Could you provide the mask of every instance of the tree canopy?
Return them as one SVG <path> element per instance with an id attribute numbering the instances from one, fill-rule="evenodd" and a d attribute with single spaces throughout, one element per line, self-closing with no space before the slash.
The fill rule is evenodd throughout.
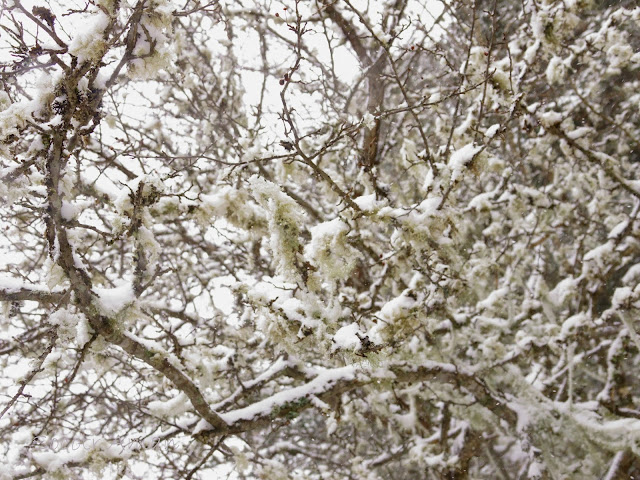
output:
<path id="1" fill-rule="evenodd" d="M 635 1 L 597 0 L 282 0 L 2 0 L 0 19 L 0 305 L 0 456 L 5 459 L 0 478 L 317 479 L 530 479 L 640 478 L 640 83 L 640 10 Z"/>

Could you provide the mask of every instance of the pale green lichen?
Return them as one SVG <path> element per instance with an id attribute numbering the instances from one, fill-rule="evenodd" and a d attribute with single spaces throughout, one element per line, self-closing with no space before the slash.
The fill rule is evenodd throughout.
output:
<path id="1" fill-rule="evenodd" d="M 266 212 L 268 220 L 268 227 L 270 235 L 270 246 L 278 273 L 284 276 L 292 275 L 296 277 L 300 275 L 300 261 L 299 257 L 302 250 L 299 238 L 300 232 L 299 226 L 304 216 L 295 201 L 283 192 L 274 184 L 254 175 L 249 181 L 253 196 Z"/>

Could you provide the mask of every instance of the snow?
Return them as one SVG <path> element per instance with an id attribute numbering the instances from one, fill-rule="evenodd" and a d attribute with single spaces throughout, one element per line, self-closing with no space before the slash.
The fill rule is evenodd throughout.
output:
<path id="1" fill-rule="evenodd" d="M 183 392 L 179 392 L 176 396 L 165 401 L 152 401 L 147 405 L 147 409 L 154 415 L 162 417 L 179 415 L 186 412 L 191 408 L 191 404 L 187 396 Z"/>
<path id="2" fill-rule="evenodd" d="M 65 291 L 61 289 L 50 289 L 43 285 L 32 284 L 20 279 L 6 275 L 0 274 L 0 289 L 9 294 L 24 291 L 41 292 L 62 293 Z"/>
<path id="3" fill-rule="evenodd" d="M 68 463 L 75 462 L 83 462 L 89 454 L 88 449 L 83 448 L 79 448 L 75 450 L 62 450 L 54 452 L 50 451 L 34 452 L 32 453 L 32 457 L 38 465 L 48 472 L 54 472 L 58 470 Z"/>
<path id="4" fill-rule="evenodd" d="M 463 168 L 482 150 L 483 146 L 477 146 L 472 143 L 469 143 L 454 152 L 451 156 L 449 161 L 449 165 L 452 171 L 451 180 L 453 182 L 457 180 L 461 176 Z"/>
<path id="5" fill-rule="evenodd" d="M 533 461 L 529 466 L 527 473 L 527 478 L 532 479 L 537 479 L 542 477 L 544 472 L 544 470 L 542 466 L 539 462 Z"/>
<path id="6" fill-rule="evenodd" d="M 215 194 L 201 196 L 201 202 L 203 207 L 211 211 L 213 216 L 224 216 L 228 207 L 230 206 L 229 197 L 233 189 L 227 186 L 223 186 L 217 190 Z"/>
<path id="7" fill-rule="evenodd" d="M 437 196 L 424 199 L 416 209 L 422 213 L 422 219 L 435 215 L 442 201 L 442 197 Z"/>
<path id="8" fill-rule="evenodd" d="M 432 168 L 428 168 L 430 169 L 426 173 L 422 188 L 426 191 L 429 191 L 433 185 L 435 180 L 434 173 Z"/>
<path id="9" fill-rule="evenodd" d="M 506 406 L 516 414 L 517 418 L 516 430 L 519 432 L 525 432 L 528 426 L 533 423 L 533 413 L 532 406 L 530 405 L 521 404 L 516 402 L 509 402 Z"/>
<path id="10" fill-rule="evenodd" d="M 594 261 L 601 269 L 605 263 L 605 259 L 611 252 L 613 248 L 612 244 L 608 242 L 599 246 L 594 248 L 588 252 L 583 257 L 584 261 Z"/>
<path id="11" fill-rule="evenodd" d="M 342 233 L 347 231 L 348 227 L 343 221 L 338 218 L 336 218 L 330 221 L 321 223 L 311 228 L 310 231 L 313 239 L 321 239 L 324 237 L 332 237 L 337 236 Z"/>
<path id="12" fill-rule="evenodd" d="M 80 345 L 85 345 L 90 339 L 89 329 L 90 329 L 88 322 L 83 315 L 78 321 L 76 328 L 76 342 Z"/>
<path id="13" fill-rule="evenodd" d="M 195 435 L 203 431 L 211 430 L 213 428 L 211 424 L 204 419 L 200 419 L 195 426 L 192 431 L 192 434 Z"/>
<path id="14" fill-rule="evenodd" d="M 567 137 L 573 140 L 579 139 L 580 138 L 584 136 L 593 131 L 593 129 L 589 127 L 580 127 L 568 133 L 567 132 Z"/>
<path id="15" fill-rule="evenodd" d="M 631 282 L 633 281 L 637 281 L 638 278 L 640 278 L 640 264 L 636 264 L 636 265 L 631 266 L 622 279 L 622 282 L 626 284 Z"/>
<path id="16" fill-rule="evenodd" d="M 69 53 L 78 58 L 78 62 L 82 63 L 88 60 L 91 61 L 101 56 L 106 45 L 102 39 L 103 33 L 108 26 L 110 21 L 109 17 L 103 11 L 99 10 L 92 13 L 90 18 L 83 22 L 78 24 L 76 28 L 80 29 L 69 45 Z"/>
<path id="17" fill-rule="evenodd" d="M 540 115 L 539 119 L 543 127 L 548 128 L 552 126 L 560 123 L 563 119 L 562 114 L 557 112 L 551 111 L 550 112 L 546 112 Z"/>
<path id="18" fill-rule="evenodd" d="M 241 386 L 232 394 L 216 404 L 211 405 L 212 410 L 216 411 L 233 402 L 234 402 L 237 397 L 243 394 L 245 390 L 261 384 L 273 377 L 283 370 L 290 366 L 290 363 L 286 361 L 280 356 L 269 368 L 252 380 L 243 382 L 242 388 Z"/>
<path id="19" fill-rule="evenodd" d="M 294 297 L 274 302 L 282 311 L 286 318 L 292 321 L 297 321 L 306 326 L 310 327 L 314 326 L 312 320 L 306 317 L 305 310 L 305 304 L 299 299 Z"/>
<path id="20" fill-rule="evenodd" d="M 491 292 L 485 299 L 477 303 L 478 308 L 483 309 L 489 309 L 493 307 L 497 302 L 501 300 L 507 295 L 509 291 L 508 287 L 503 287 L 498 289 Z"/>
<path id="21" fill-rule="evenodd" d="M 134 334 L 130 332 L 124 332 L 124 336 L 125 336 L 137 343 L 141 345 L 151 353 L 154 355 L 158 355 L 167 358 L 171 364 L 178 364 L 177 369 L 180 365 L 180 362 L 175 362 L 175 356 L 168 353 L 160 342 L 146 338 L 143 338 Z"/>
<path id="22" fill-rule="evenodd" d="M 552 303 L 556 305 L 556 306 L 560 306 L 568 296 L 572 295 L 574 292 L 579 280 L 575 279 L 572 277 L 567 277 L 559 282 L 554 289 L 549 292 L 548 296 Z"/>
<path id="23" fill-rule="evenodd" d="M 417 421 L 416 415 L 413 410 L 405 414 L 398 414 L 394 416 L 395 419 L 402 428 L 403 430 L 408 431 L 414 431 L 416 427 Z"/>
<path id="24" fill-rule="evenodd" d="M 55 451 L 34 451 L 31 455 L 35 462 L 47 472 L 56 472 L 62 469 L 66 465 L 72 463 L 80 463 L 85 462 L 91 459 L 116 459 L 129 458 L 131 454 L 131 448 L 126 448 L 123 442 L 111 442 L 99 437 L 90 437 L 82 439 L 75 439 L 64 449 L 58 449 Z M 50 445 L 40 445 L 51 447 L 57 443 L 54 438 Z"/>
<path id="25" fill-rule="evenodd" d="M 34 430 L 36 429 L 30 428 L 20 428 L 12 435 L 12 439 L 16 444 L 26 445 L 32 442 L 33 438 Z"/>
<path id="26" fill-rule="evenodd" d="M 333 337 L 332 352 L 340 349 L 345 350 L 356 351 L 360 350 L 362 345 L 359 336 L 364 337 L 364 335 L 357 324 L 354 322 L 339 329 Z"/>
<path id="27" fill-rule="evenodd" d="M 72 220 L 76 217 L 78 212 L 74 205 L 66 201 L 63 201 L 62 204 L 60 212 L 63 219 L 68 221 Z"/>
<path id="28" fill-rule="evenodd" d="M 495 191 L 490 191 L 492 192 L 487 192 L 479 194 L 472 199 L 468 204 L 468 208 L 478 211 L 486 209 L 490 209 L 493 197 L 495 197 L 496 193 Z"/>
<path id="29" fill-rule="evenodd" d="M 410 139 L 405 137 L 403 141 L 402 146 L 400 150 L 400 154 L 404 162 L 407 162 L 408 165 L 414 162 L 418 159 L 417 150 L 417 146 L 415 142 Z M 426 152 L 422 151 L 424 152 L 419 152 L 422 157 Z"/>
<path id="30" fill-rule="evenodd" d="M 610 47 L 607 52 L 607 58 L 611 67 L 607 72 L 617 73 L 617 69 L 618 69 L 626 65 L 632 57 L 634 53 L 633 49 L 630 45 L 626 44 L 617 44 Z"/>
<path id="31" fill-rule="evenodd" d="M 620 236 L 628 226 L 629 224 L 628 220 L 624 220 L 611 229 L 608 235 L 609 240 L 610 239 L 614 239 Z"/>
<path id="32" fill-rule="evenodd" d="M 530 64 L 534 62 L 535 61 L 538 50 L 541 44 L 540 40 L 536 40 L 534 44 L 527 48 L 524 55 L 524 59 L 526 63 Z"/>
<path id="33" fill-rule="evenodd" d="M 5 378 L 13 380 L 17 384 L 19 381 L 24 380 L 31 371 L 33 366 L 32 363 L 32 359 L 28 358 L 22 358 L 17 360 L 14 364 L 3 368 L 3 371 Z"/>
<path id="34" fill-rule="evenodd" d="M 25 283 L 20 279 L 12 277 L 2 275 L 0 278 L 0 288 L 8 293 L 13 293 L 17 292 L 26 287 Z"/>
<path id="35" fill-rule="evenodd" d="M 318 260 L 329 248 L 329 251 L 339 248 L 339 238 L 348 232 L 349 228 L 348 225 L 338 218 L 336 218 L 330 221 L 321 223 L 311 228 L 310 227 L 311 241 L 305 248 L 305 255 L 310 258 Z"/>
<path id="36" fill-rule="evenodd" d="M 324 274 L 327 281 L 331 281 L 347 278 L 355 266 L 356 260 L 362 254 L 348 244 L 347 236 L 350 230 L 350 226 L 340 219 L 337 218 L 330 221 L 321 223 L 311 228 L 310 227 L 311 240 L 304 249 L 305 257 L 309 259 L 311 263 L 318 267 L 319 271 Z"/>
<path id="37" fill-rule="evenodd" d="M 119 312 L 126 306 L 134 302 L 135 298 L 132 283 L 126 283 L 122 285 L 114 288 L 107 289 L 103 288 L 94 288 L 94 293 L 97 295 L 100 306 L 105 313 L 112 314 Z"/>
<path id="38" fill-rule="evenodd" d="M 599 403 L 594 401 L 588 402 L 575 403 L 571 406 L 563 402 L 553 402 L 553 408 L 564 415 L 570 415 L 575 422 L 582 427 L 604 437 L 611 437 L 618 440 L 627 439 L 629 442 L 633 437 L 637 438 L 640 434 L 640 421 L 633 418 L 619 418 L 614 420 L 610 420 L 602 417 L 598 414 Z"/>
<path id="39" fill-rule="evenodd" d="M 462 137 L 471 126 L 475 118 L 474 111 L 470 109 L 468 114 L 464 121 L 454 130 L 454 134 L 458 137 Z M 478 47 L 473 47 L 476 48 Z"/>
<path id="40" fill-rule="evenodd" d="M 249 406 L 228 412 L 218 414 L 227 424 L 232 425 L 236 422 L 243 420 L 251 420 L 257 417 L 265 416 L 271 414 L 274 409 L 286 406 L 286 404 L 298 401 L 302 399 L 309 399 L 310 396 L 324 393 L 330 390 L 337 382 L 353 380 L 355 377 L 355 364 L 343 367 L 320 372 L 315 379 L 301 386 L 282 391 Z"/>
<path id="41" fill-rule="evenodd" d="M 384 305 L 380 311 L 380 316 L 387 320 L 392 320 L 406 314 L 407 311 L 415 306 L 416 301 L 405 294 L 406 292 L 401 295 L 391 300 Z"/>
<path id="42" fill-rule="evenodd" d="M 485 133 L 485 137 L 492 139 L 498 131 L 500 127 L 500 124 L 494 124 L 487 129 Z"/>
<path id="43" fill-rule="evenodd" d="M 11 100 L 9 96 L 6 92 L 2 91 L 0 91 L 0 112 L 4 110 L 10 106 L 11 102 Z"/>
<path id="44" fill-rule="evenodd" d="M 31 101 L 27 102 L 14 103 L 0 112 L 0 142 L 13 135 L 20 135 L 20 129 L 24 127 L 27 121 L 29 121 L 33 112 L 38 109 L 38 103 L 35 101 Z"/>
<path id="45" fill-rule="evenodd" d="M 620 287 L 616 289 L 613 295 L 612 302 L 612 308 L 616 309 L 620 309 L 625 307 L 625 305 L 629 304 L 633 297 L 633 290 L 629 287 Z"/>
<path id="46" fill-rule="evenodd" d="M 363 211 L 368 212 L 373 211 L 378 208 L 380 208 L 380 202 L 376 201 L 376 197 L 377 196 L 374 194 L 362 196 L 354 199 L 354 203 Z"/>
<path id="47" fill-rule="evenodd" d="M 551 84 L 558 83 L 563 80 L 566 73 L 566 68 L 561 58 L 554 56 L 549 62 L 545 73 L 547 78 L 547 81 Z"/>
<path id="48" fill-rule="evenodd" d="M 367 112 L 364 116 L 363 118 L 363 122 L 366 127 L 371 130 L 375 128 L 375 118 L 371 113 Z"/>
<path id="49" fill-rule="evenodd" d="M 325 422 L 326 424 L 327 431 L 327 435 L 330 436 L 334 434 L 337 430 L 338 426 L 338 423 L 335 417 L 335 413 L 332 412 Z"/>
<path id="50" fill-rule="evenodd" d="M 582 312 L 577 314 L 570 317 L 563 322 L 562 327 L 562 332 L 563 336 L 568 337 L 571 333 L 575 332 L 578 328 L 588 323 L 591 317 Z"/>

